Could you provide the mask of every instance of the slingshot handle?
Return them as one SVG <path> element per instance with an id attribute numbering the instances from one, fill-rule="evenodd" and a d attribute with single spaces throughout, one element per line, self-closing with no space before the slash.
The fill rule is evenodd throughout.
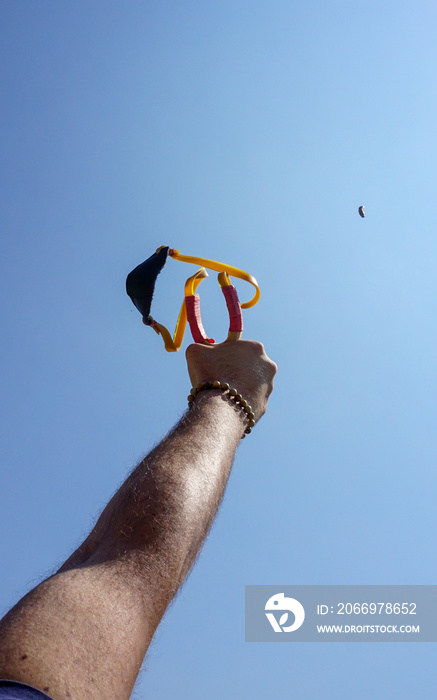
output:
<path id="1" fill-rule="evenodd" d="M 229 312 L 230 324 L 228 334 L 227 341 L 233 341 L 241 339 L 243 328 L 243 319 L 241 307 L 236 288 L 231 284 L 225 287 L 222 287 L 222 291 L 225 297 L 227 307 Z"/>
<path id="2" fill-rule="evenodd" d="M 195 295 L 186 296 L 185 301 L 187 317 L 193 339 L 195 343 L 214 344 L 214 340 L 208 337 L 204 329 L 201 318 L 200 305 L 200 298 L 198 294 L 193 294 Z"/>
<path id="3" fill-rule="evenodd" d="M 226 342 L 238 340 L 241 338 L 243 329 L 243 320 L 241 308 L 236 289 L 233 285 L 229 285 L 222 287 L 229 315 L 230 322 L 228 334 Z M 193 339 L 195 343 L 214 344 L 214 340 L 208 337 L 204 329 L 201 318 L 200 303 L 200 298 L 198 294 L 185 296 L 185 302 L 188 321 Z"/>

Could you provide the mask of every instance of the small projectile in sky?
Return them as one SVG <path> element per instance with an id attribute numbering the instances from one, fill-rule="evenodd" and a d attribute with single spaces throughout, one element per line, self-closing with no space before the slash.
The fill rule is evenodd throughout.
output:
<path id="1" fill-rule="evenodd" d="M 359 206 L 358 211 L 359 215 L 363 218 L 365 217 L 365 208 L 362 204 L 362 206 Z"/>

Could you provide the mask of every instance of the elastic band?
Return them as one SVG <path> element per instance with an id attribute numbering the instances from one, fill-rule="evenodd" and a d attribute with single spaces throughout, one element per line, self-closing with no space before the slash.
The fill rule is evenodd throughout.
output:
<path id="1" fill-rule="evenodd" d="M 245 309 L 253 306 L 259 301 L 260 295 L 259 287 L 256 279 L 248 273 L 238 268 L 216 261 L 193 256 L 182 255 L 178 249 L 168 248 L 168 255 L 176 260 L 201 266 L 214 271 L 232 276 L 250 283 L 255 287 L 255 295 L 250 301 L 241 304 L 241 308 Z M 162 247 L 157 249 L 157 253 L 161 250 Z"/>

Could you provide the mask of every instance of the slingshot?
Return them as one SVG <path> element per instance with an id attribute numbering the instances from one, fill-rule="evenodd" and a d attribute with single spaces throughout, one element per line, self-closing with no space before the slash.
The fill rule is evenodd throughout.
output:
<path id="1" fill-rule="evenodd" d="M 173 352 L 178 351 L 182 344 L 186 326 L 188 320 L 194 343 L 214 344 L 216 342 L 207 336 L 202 323 L 200 309 L 200 297 L 195 292 L 202 280 L 208 276 L 205 268 L 218 272 L 218 281 L 224 295 L 230 319 L 229 331 L 226 341 L 234 341 L 241 338 L 243 327 L 242 309 L 253 307 L 260 299 L 260 291 L 256 279 L 249 274 L 237 268 L 216 261 L 195 257 L 181 255 L 179 251 L 162 245 L 152 256 L 129 273 L 126 282 L 126 290 L 132 301 L 143 317 L 143 323 L 153 328 L 163 339 L 166 351 Z M 185 297 L 177 321 L 173 339 L 167 328 L 155 320 L 150 314 L 151 304 L 156 280 L 167 260 L 168 256 L 180 261 L 202 266 L 195 274 L 188 278 L 185 284 Z M 255 287 L 255 294 L 250 301 L 240 304 L 235 286 L 231 284 L 230 276 L 249 282 Z"/>

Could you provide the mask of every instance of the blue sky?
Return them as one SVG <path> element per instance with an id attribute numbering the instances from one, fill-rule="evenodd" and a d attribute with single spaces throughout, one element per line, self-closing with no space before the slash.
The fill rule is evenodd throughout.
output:
<path id="1" fill-rule="evenodd" d="M 429 697 L 435 674 L 434 644 L 244 644 L 244 585 L 251 584 L 432 584 L 436 581 L 435 545 L 437 334 L 435 187 L 437 154 L 437 9 L 432 2 L 284 2 L 40 2 L 3 0 L 0 6 L 1 43 L 1 182 L 2 476 L 0 607 L 3 611 L 65 559 L 91 527 L 93 519 L 135 463 L 164 434 L 184 410 L 189 386 L 183 353 L 165 354 L 159 338 L 142 324 L 123 287 L 127 273 L 162 244 L 245 268 L 260 281 L 261 303 L 245 313 L 245 337 L 262 340 L 279 369 L 269 412 L 239 449 L 223 507 L 198 562 L 158 632 L 136 690 L 136 698 L 325 698 L 375 699 Z M 157 289 L 154 315 L 168 326 L 174 324 L 188 267 L 169 260 Z M 213 275 L 201 287 L 205 330 L 218 340 L 226 336 L 226 312 Z M 360 204 L 367 206 L 364 221 L 356 213 Z M 247 299 L 251 291 L 241 284 L 240 299 Z"/>

